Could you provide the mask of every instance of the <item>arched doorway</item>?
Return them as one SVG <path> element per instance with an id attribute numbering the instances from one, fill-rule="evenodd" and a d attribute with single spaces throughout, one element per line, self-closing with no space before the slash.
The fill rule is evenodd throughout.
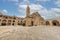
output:
<path id="1" fill-rule="evenodd" d="M 31 21 L 31 26 L 33 26 L 33 21 Z"/>
<path id="2" fill-rule="evenodd" d="M 6 26 L 6 23 L 1 23 L 1 26 Z"/>
<path id="3" fill-rule="evenodd" d="M 22 24 L 24 26 L 26 26 L 26 21 L 23 21 Z"/>
<path id="4" fill-rule="evenodd" d="M 59 26 L 59 21 L 55 20 L 53 20 L 52 23 L 54 26 Z"/>
<path id="5" fill-rule="evenodd" d="M 14 26 L 14 23 L 11 24 Z"/>
<path id="6" fill-rule="evenodd" d="M 21 23 L 18 23 L 18 25 L 21 25 Z"/>
<path id="7" fill-rule="evenodd" d="M 3 19 L 5 20 L 2 20 L 1 26 L 6 26 L 7 24 L 6 25 L 7 20 Z"/>
<path id="8" fill-rule="evenodd" d="M 46 25 L 50 25 L 49 21 L 46 21 Z"/>
<path id="9" fill-rule="evenodd" d="M 25 23 L 23 23 L 23 26 L 25 26 Z"/>
<path id="10" fill-rule="evenodd" d="M 11 25 L 11 23 L 6 23 L 9 25 Z"/>

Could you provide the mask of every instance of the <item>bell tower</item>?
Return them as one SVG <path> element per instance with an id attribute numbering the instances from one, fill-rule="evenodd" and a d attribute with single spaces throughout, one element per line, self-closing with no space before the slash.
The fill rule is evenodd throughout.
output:
<path id="1" fill-rule="evenodd" d="M 30 15 L 30 8 L 31 7 L 27 6 L 26 11 L 26 17 L 29 17 Z"/>

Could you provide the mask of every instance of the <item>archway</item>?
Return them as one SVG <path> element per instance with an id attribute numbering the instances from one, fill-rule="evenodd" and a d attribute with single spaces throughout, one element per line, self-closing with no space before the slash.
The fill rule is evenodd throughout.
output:
<path id="1" fill-rule="evenodd" d="M 25 23 L 23 23 L 23 26 L 25 26 Z"/>
<path id="2" fill-rule="evenodd" d="M 1 23 L 1 26 L 6 26 L 6 23 Z"/>
<path id="3" fill-rule="evenodd" d="M 31 26 L 33 26 L 33 21 L 31 21 Z"/>
<path id="4" fill-rule="evenodd" d="M 11 25 L 11 23 L 8 23 L 8 25 Z"/>
<path id="5" fill-rule="evenodd" d="M 46 21 L 46 25 L 50 25 L 49 21 Z"/>
<path id="6" fill-rule="evenodd" d="M 22 22 L 22 25 L 25 26 L 26 26 L 26 21 Z"/>
<path id="7" fill-rule="evenodd" d="M 18 25 L 21 25 L 21 23 L 18 23 Z"/>
<path id="8" fill-rule="evenodd" d="M 12 25 L 14 26 L 14 22 Z"/>
<path id="9" fill-rule="evenodd" d="M 2 22 L 7 22 L 7 20 L 2 20 Z"/>
<path id="10" fill-rule="evenodd" d="M 59 21 L 55 20 L 53 20 L 52 23 L 54 26 L 59 26 Z"/>

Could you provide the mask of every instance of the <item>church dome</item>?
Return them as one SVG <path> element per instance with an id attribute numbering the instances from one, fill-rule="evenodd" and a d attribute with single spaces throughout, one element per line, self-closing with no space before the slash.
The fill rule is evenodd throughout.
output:
<path id="1" fill-rule="evenodd" d="M 33 17 L 34 16 L 37 17 L 35 16 L 41 17 L 39 13 L 37 12 L 34 13 L 33 12 L 31 16 Z"/>

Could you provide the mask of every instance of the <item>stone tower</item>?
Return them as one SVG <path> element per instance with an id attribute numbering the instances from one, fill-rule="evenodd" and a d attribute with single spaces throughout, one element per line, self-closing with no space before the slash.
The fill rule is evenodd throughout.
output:
<path id="1" fill-rule="evenodd" d="M 26 11 L 26 17 L 29 17 L 30 15 L 30 10 L 29 6 L 27 6 Z"/>

